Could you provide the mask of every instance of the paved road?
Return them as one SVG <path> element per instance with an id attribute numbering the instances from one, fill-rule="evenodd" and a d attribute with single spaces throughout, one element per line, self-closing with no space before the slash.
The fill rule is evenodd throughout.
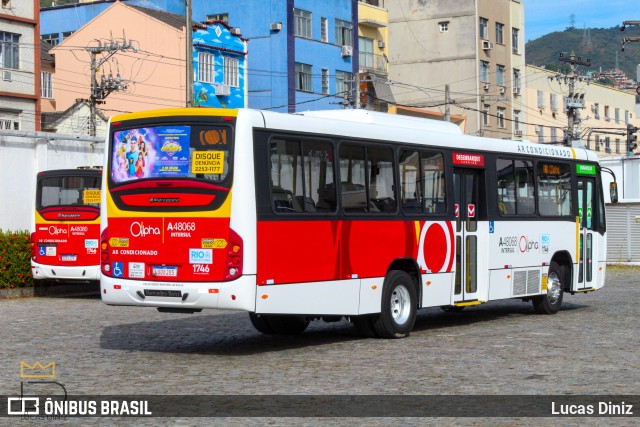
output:
<path id="1" fill-rule="evenodd" d="M 3 394 L 15 394 L 20 388 L 19 361 L 56 361 L 56 379 L 72 394 L 310 394 L 640 394 L 640 328 L 638 304 L 640 300 L 640 269 L 610 269 L 606 288 L 587 295 L 566 295 L 562 311 L 553 317 L 534 314 L 530 303 L 512 300 L 470 308 L 460 313 L 445 313 L 438 309 L 421 310 L 411 337 L 400 340 L 364 339 L 358 337 L 346 321 L 335 323 L 313 322 L 307 331 L 299 337 L 264 336 L 253 329 L 246 313 L 211 311 L 190 315 L 160 313 L 153 309 L 105 306 L 97 298 L 37 298 L 0 301 L 2 324 L 0 335 L 0 382 Z M 455 423 L 485 425 L 482 421 L 458 418 Z M 340 420 L 322 419 L 319 424 L 341 424 Z M 575 419 L 576 426 L 588 423 L 586 419 Z M 285 419 L 286 426 L 300 424 L 294 420 Z M 633 420 L 620 420 L 619 425 L 631 425 Z M 506 420 L 505 424 L 529 422 L 521 420 Z M 381 425 L 392 423 L 389 419 L 378 420 Z M 260 425 L 267 423 L 263 419 L 252 423 Z M 180 425 L 193 424 L 188 419 Z"/>

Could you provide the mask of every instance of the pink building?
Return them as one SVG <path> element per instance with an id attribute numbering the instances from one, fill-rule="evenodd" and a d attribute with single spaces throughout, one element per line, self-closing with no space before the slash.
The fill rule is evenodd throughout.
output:
<path id="1" fill-rule="evenodd" d="M 63 111 L 75 104 L 78 99 L 88 99 L 91 94 L 91 48 L 102 51 L 96 54 L 96 79 L 99 85 L 103 82 L 104 103 L 97 106 L 107 117 L 118 113 L 161 108 L 184 107 L 186 102 L 185 53 L 185 20 L 183 16 L 117 2 L 49 51 L 55 58 L 55 99 L 57 111 Z M 119 47 L 131 46 L 127 49 L 110 50 L 117 42 Z M 118 88 L 118 75 L 121 80 Z"/>

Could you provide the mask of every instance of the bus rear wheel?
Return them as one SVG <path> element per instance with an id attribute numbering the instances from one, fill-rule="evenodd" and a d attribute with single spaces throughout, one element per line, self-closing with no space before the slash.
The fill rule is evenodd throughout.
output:
<path id="1" fill-rule="evenodd" d="M 261 315 L 254 313 L 249 313 L 250 320 L 254 327 L 260 332 L 266 334 L 291 335 L 297 335 L 303 333 L 310 323 L 308 319 L 303 316 L 287 315 Z"/>
<path id="2" fill-rule="evenodd" d="M 350 319 L 359 335 L 366 338 L 376 338 L 377 334 L 374 325 L 375 315 L 360 315 L 358 316 L 354 316 Z"/>
<path id="3" fill-rule="evenodd" d="M 384 282 L 382 294 L 381 309 L 381 313 L 373 322 L 375 331 L 379 337 L 386 338 L 402 338 L 408 336 L 414 327 L 417 308 L 417 301 L 415 285 L 409 274 L 401 270 L 392 270 L 387 275 Z"/>
<path id="4" fill-rule="evenodd" d="M 564 284 L 562 282 L 562 268 L 555 262 L 550 264 L 547 283 L 547 294 L 538 296 L 532 298 L 534 309 L 537 313 L 550 315 L 558 312 L 562 304 Z"/>

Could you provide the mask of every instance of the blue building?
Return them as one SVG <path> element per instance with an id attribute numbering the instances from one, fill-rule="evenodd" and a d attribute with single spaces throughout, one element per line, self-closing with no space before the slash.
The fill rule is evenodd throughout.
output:
<path id="1" fill-rule="evenodd" d="M 194 83 L 194 106 L 224 108 L 239 108 L 246 107 L 247 73 L 246 63 L 247 49 L 247 42 L 236 29 L 231 27 L 223 21 L 207 21 L 193 26 L 192 41 L 193 45 Z"/>
<path id="2" fill-rule="evenodd" d="M 192 0 L 192 18 L 196 21 L 224 21 L 241 30 L 244 38 L 248 40 L 247 68 L 248 92 L 248 107 L 292 112 L 296 111 L 343 108 L 344 104 L 353 101 L 354 78 L 358 71 L 357 0 L 236 0 L 222 1 Z M 44 36 L 62 38 L 64 33 L 71 32 L 83 25 L 107 7 L 113 0 L 103 0 L 95 2 L 45 8 L 41 9 L 41 31 Z M 184 15 L 185 0 L 122 0 L 129 4 L 147 7 Z"/>

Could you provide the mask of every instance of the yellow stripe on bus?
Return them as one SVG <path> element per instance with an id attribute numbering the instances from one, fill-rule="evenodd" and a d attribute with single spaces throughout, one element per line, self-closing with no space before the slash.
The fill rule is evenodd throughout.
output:
<path id="1" fill-rule="evenodd" d="M 576 153 L 574 149 L 572 148 L 570 148 L 570 149 L 572 153 L 573 159 L 576 159 Z"/>
<path id="2" fill-rule="evenodd" d="M 415 228 L 416 232 L 416 244 L 419 245 L 420 241 L 420 225 L 419 221 L 414 221 Z"/>
<path id="3" fill-rule="evenodd" d="M 575 260 L 579 260 L 580 258 L 580 247 L 579 249 L 580 241 L 580 218 L 578 215 L 576 218 L 576 255 Z"/>
<path id="4" fill-rule="evenodd" d="M 112 117 L 111 122 L 115 122 L 131 120 L 170 116 L 218 116 L 237 117 L 238 113 L 237 109 L 202 108 L 172 108 L 170 109 L 161 109 L 149 111 L 135 112 L 117 115 Z"/>

